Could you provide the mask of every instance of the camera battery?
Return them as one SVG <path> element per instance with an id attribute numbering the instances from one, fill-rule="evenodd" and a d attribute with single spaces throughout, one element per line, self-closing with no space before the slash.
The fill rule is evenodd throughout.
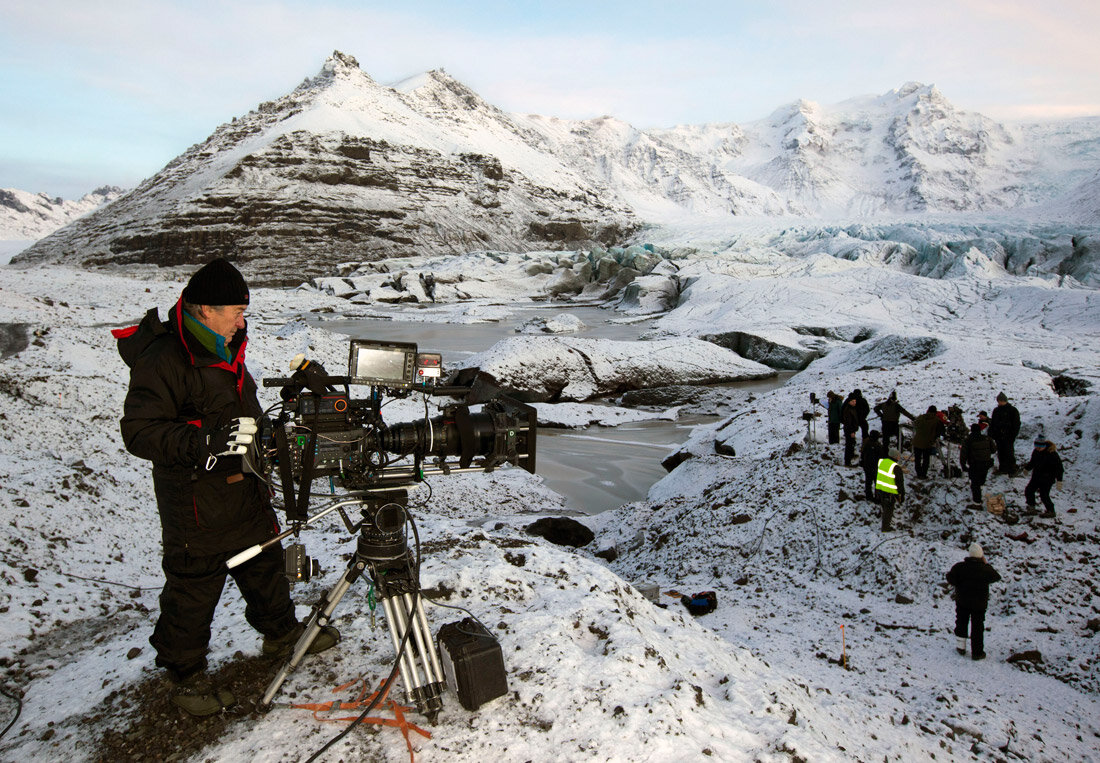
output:
<path id="1" fill-rule="evenodd" d="M 466 618 L 460 621 L 446 624 L 439 629 L 438 636 L 442 663 L 448 686 L 458 697 L 463 708 L 472 711 L 491 700 L 504 695 L 508 691 L 506 675 L 501 648 L 496 638 L 479 623 L 471 618 Z"/>

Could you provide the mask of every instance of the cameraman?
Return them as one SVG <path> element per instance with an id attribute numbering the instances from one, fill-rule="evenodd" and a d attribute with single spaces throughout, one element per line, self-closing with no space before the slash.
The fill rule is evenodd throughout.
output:
<path id="1" fill-rule="evenodd" d="M 153 483 L 161 523 L 165 582 L 160 598 L 160 614 L 150 641 L 173 687 L 172 702 L 194 716 L 210 715 L 236 702 L 229 691 L 215 686 L 205 671 L 211 622 L 228 573 L 232 575 L 245 601 L 245 620 L 264 636 L 262 651 L 268 655 L 286 655 L 301 633 L 284 571 L 280 545 L 276 544 L 248 562 L 229 571 L 225 561 L 244 548 L 270 540 L 279 530 L 266 487 L 241 461 L 261 413 L 254 381 L 244 365 L 249 288 L 240 272 L 225 259 L 216 259 L 193 274 L 166 322 L 161 322 L 154 308 L 137 327 L 116 332 L 120 354 L 132 370 L 120 426 L 127 451 L 153 463 Z M 308 650 L 313 654 L 333 646 L 340 638 L 335 628 L 325 627 Z"/>

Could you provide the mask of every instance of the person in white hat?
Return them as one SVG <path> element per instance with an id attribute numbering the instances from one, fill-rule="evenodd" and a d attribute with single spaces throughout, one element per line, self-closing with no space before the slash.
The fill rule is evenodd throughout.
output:
<path id="1" fill-rule="evenodd" d="M 947 581 L 956 588 L 956 623 L 954 633 L 958 640 L 957 647 L 959 654 L 965 655 L 968 625 L 972 660 L 980 660 L 985 658 L 984 645 L 984 624 L 989 595 L 989 585 L 1002 579 L 986 560 L 981 545 L 975 542 L 970 545 L 967 558 L 955 564 L 947 574 Z"/>

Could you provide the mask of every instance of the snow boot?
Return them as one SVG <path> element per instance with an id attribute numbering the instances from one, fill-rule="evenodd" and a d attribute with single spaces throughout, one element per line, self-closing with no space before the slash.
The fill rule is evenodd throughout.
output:
<path id="1" fill-rule="evenodd" d="M 956 651 L 961 655 L 966 655 L 966 648 L 967 638 L 957 637 L 957 642 Z"/>
<path id="2" fill-rule="evenodd" d="M 200 671 L 179 682 L 173 682 L 174 687 L 171 699 L 172 703 L 179 707 L 192 716 L 202 717 L 214 714 L 236 703 L 234 695 L 227 689 L 215 687 L 210 677 L 204 671 Z"/>
<path id="3" fill-rule="evenodd" d="M 284 657 L 289 656 L 294 646 L 305 630 L 305 626 L 300 623 L 279 638 L 265 637 L 262 646 L 262 655 L 272 657 Z M 334 626 L 323 626 L 317 634 L 307 650 L 307 654 L 315 654 L 325 651 L 340 641 L 339 631 Z"/>

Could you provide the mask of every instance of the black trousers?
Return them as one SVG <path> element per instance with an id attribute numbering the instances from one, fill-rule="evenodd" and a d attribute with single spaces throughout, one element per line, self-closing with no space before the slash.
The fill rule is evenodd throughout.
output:
<path id="1" fill-rule="evenodd" d="M 884 449 L 888 450 L 893 437 L 896 441 L 895 447 L 901 450 L 900 433 L 900 428 L 899 421 L 890 421 L 882 420 L 882 440 Z"/>
<path id="2" fill-rule="evenodd" d="M 995 438 L 995 442 L 997 449 L 998 468 L 1002 472 L 1015 472 L 1017 468 L 1014 446 L 1015 438 Z"/>
<path id="3" fill-rule="evenodd" d="M 931 456 L 936 452 L 936 448 L 914 448 L 915 470 L 916 476 L 924 479 L 927 475 Z"/>
<path id="4" fill-rule="evenodd" d="M 893 521 L 897 498 L 896 494 L 881 491 L 877 491 L 878 500 L 881 510 L 881 531 L 886 532 L 893 530 Z"/>
<path id="5" fill-rule="evenodd" d="M 973 465 L 969 467 L 969 476 L 973 502 L 981 504 L 982 500 L 982 487 L 986 481 L 990 465 Z"/>
<path id="6" fill-rule="evenodd" d="M 856 452 L 856 440 L 854 431 L 851 433 L 845 432 L 844 435 L 845 446 L 844 451 L 844 462 L 845 466 L 851 466 Z"/>
<path id="7" fill-rule="evenodd" d="M 1040 481 L 1033 476 L 1029 481 L 1025 489 L 1025 501 L 1028 506 L 1035 506 L 1036 491 L 1045 508 L 1050 512 L 1054 512 L 1054 505 L 1049 493 L 1054 483 L 1046 480 Z"/>
<path id="8" fill-rule="evenodd" d="M 828 432 L 828 440 L 829 444 L 838 444 L 840 441 L 840 426 L 839 422 L 834 423 L 830 422 L 827 426 Z"/>
<path id="9" fill-rule="evenodd" d="M 197 557 L 181 552 L 166 553 L 162 564 L 166 580 L 160 596 L 160 615 L 149 641 L 157 652 L 156 665 L 167 669 L 174 680 L 180 680 L 205 668 L 213 617 L 228 574 L 232 576 L 246 603 L 245 616 L 250 625 L 265 636 L 276 638 L 284 635 L 297 625 L 297 620 L 289 590 L 289 582 L 284 573 L 282 549 L 276 544 L 237 568 L 227 569 L 226 562 L 234 553 Z"/>
<path id="10" fill-rule="evenodd" d="M 877 466 L 872 469 L 864 467 L 865 483 L 864 481 L 865 497 L 868 501 L 876 502 L 876 498 Z"/>
<path id="11" fill-rule="evenodd" d="M 956 623 L 954 632 L 957 638 L 965 638 L 969 636 L 971 643 L 971 656 L 984 654 L 984 623 L 986 611 L 984 607 L 980 609 L 967 607 L 956 602 Z"/>

